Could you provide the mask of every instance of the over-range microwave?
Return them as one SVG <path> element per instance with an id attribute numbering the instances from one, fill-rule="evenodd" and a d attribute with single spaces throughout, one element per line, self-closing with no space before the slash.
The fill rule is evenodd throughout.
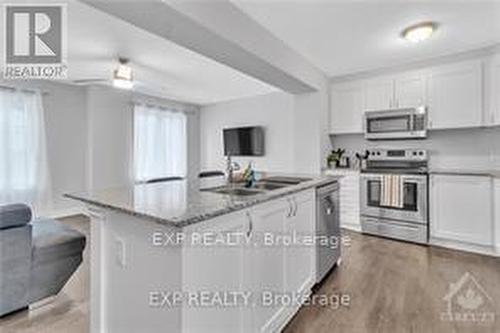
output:
<path id="1" fill-rule="evenodd" d="M 421 107 L 397 109 L 380 111 L 369 111 L 365 112 L 364 116 L 365 138 L 371 140 L 394 139 L 419 139 L 426 138 L 427 134 L 427 114 L 426 107 L 422 106 Z"/>

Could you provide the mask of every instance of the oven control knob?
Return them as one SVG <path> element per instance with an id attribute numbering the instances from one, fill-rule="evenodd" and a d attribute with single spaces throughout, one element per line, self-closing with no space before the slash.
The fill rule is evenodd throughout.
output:
<path id="1" fill-rule="evenodd" d="M 414 150 L 413 155 L 416 156 L 417 154 L 416 150 L 415 152 Z"/>

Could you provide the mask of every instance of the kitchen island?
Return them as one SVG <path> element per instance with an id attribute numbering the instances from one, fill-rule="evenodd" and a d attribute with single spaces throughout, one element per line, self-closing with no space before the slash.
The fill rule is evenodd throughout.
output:
<path id="1" fill-rule="evenodd" d="M 223 194 L 210 188 L 201 181 L 176 181 L 152 184 L 146 184 L 68 195 L 67 197 L 84 202 L 91 220 L 91 332 L 264 332 L 279 331 L 302 305 L 315 282 L 316 254 L 315 222 L 316 218 L 316 188 L 337 182 L 339 177 L 323 176 L 308 176 L 306 180 L 271 190 L 256 190 L 245 195 Z"/>

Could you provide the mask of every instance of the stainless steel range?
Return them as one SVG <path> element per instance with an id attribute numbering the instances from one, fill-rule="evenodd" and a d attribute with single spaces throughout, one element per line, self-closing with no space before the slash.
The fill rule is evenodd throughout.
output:
<path id="1" fill-rule="evenodd" d="M 415 149 L 392 150 L 380 149 L 369 151 L 366 165 L 361 174 L 361 219 L 362 231 L 365 233 L 424 244 L 428 243 L 428 186 L 429 180 L 427 151 Z"/>

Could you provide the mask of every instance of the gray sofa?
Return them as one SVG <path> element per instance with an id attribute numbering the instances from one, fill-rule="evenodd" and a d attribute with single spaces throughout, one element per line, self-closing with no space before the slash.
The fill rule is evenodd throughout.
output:
<path id="1" fill-rule="evenodd" d="M 57 221 L 48 219 L 42 219 L 31 221 L 32 217 L 31 209 L 23 204 L 14 204 L 12 205 L 0 206 L 0 317 L 21 309 L 26 308 L 30 304 L 52 295 L 56 295 L 63 287 L 82 262 L 82 253 L 85 247 L 86 240 L 83 234 Z"/>

